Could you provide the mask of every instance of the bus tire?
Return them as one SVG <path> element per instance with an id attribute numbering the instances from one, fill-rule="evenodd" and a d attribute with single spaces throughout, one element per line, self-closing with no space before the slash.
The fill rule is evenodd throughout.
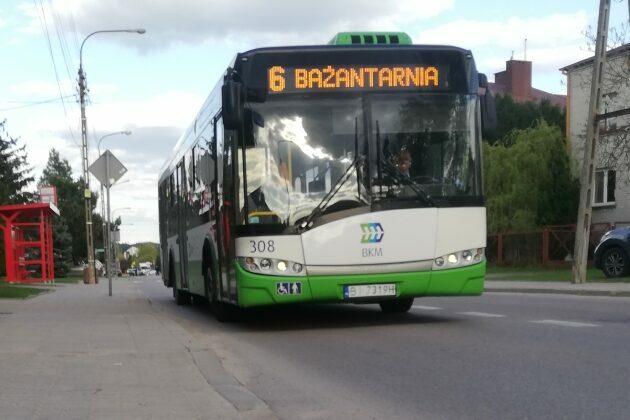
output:
<path id="1" fill-rule="evenodd" d="M 169 265 L 169 280 L 172 285 L 173 295 L 176 305 L 187 305 L 190 301 L 190 294 L 185 291 L 178 289 L 176 280 L 174 267 L 171 262 Z"/>
<path id="2" fill-rule="evenodd" d="M 191 297 L 189 293 L 185 291 L 181 290 L 176 287 L 173 287 L 173 296 L 177 305 L 187 305 L 191 302 Z"/>
<path id="3" fill-rule="evenodd" d="M 413 303 L 414 299 L 413 297 L 408 298 L 401 298 L 393 300 L 378 302 L 382 312 L 388 314 L 394 314 L 405 313 L 409 311 Z"/>
<path id="4" fill-rule="evenodd" d="M 203 249 L 202 274 L 204 279 L 204 284 L 206 296 L 209 302 L 213 302 L 217 300 L 218 290 L 217 283 L 217 277 L 214 271 L 214 266 L 215 264 L 212 257 L 212 253 L 209 242 L 205 241 Z"/>
<path id="5" fill-rule="evenodd" d="M 212 301 L 212 309 L 215 316 L 218 321 L 223 323 L 227 323 L 235 321 L 238 319 L 239 313 L 238 307 L 234 305 L 224 302 L 218 300 Z"/>

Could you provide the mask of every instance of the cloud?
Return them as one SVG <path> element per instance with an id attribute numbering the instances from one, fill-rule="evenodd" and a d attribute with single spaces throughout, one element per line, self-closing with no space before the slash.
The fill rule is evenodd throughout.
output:
<path id="1" fill-rule="evenodd" d="M 172 90 L 162 92 L 143 101 L 119 102 L 110 102 L 92 105 L 89 109 L 90 120 L 89 125 L 96 127 L 104 133 L 126 129 L 131 120 L 136 127 L 148 127 L 165 126 L 183 128 L 189 125 L 201 106 L 205 97 L 201 95 Z"/>
<path id="2" fill-rule="evenodd" d="M 8 87 L 9 92 L 21 96 L 34 96 L 40 99 L 47 99 L 59 96 L 59 85 L 55 82 L 39 80 L 32 80 L 14 84 Z M 61 90 L 67 94 L 76 90 L 75 82 L 68 79 L 60 80 Z"/>
<path id="3" fill-rule="evenodd" d="M 95 104 L 88 107 L 88 129 L 90 156 L 89 163 L 97 159 L 97 142 L 103 136 L 112 132 L 128 129 L 133 133 L 129 136 L 112 136 L 104 139 L 101 145 L 101 152 L 109 148 L 129 171 L 120 179 L 123 183 L 112 188 L 112 209 L 122 207 L 133 207 L 133 213 L 125 212 L 125 223 L 134 223 L 124 227 L 123 239 L 132 242 L 143 240 L 158 241 L 157 216 L 157 183 L 161 168 L 180 135 L 189 124 L 203 101 L 202 96 L 176 91 L 168 91 L 153 96 L 143 101 L 119 102 L 104 104 Z M 68 122 L 60 107 L 34 107 L 29 113 L 11 118 L 12 123 L 25 119 L 32 122 L 19 121 L 25 129 L 19 132 L 26 146 L 30 164 L 33 168 L 33 174 L 37 180 L 48 160 L 49 150 L 54 147 L 71 165 L 75 179 L 82 175 L 82 161 L 80 148 L 79 107 L 74 106 L 68 110 Z M 41 92 L 47 85 L 32 82 L 22 85 L 23 90 Z M 100 187 L 98 181 L 92 176 L 91 188 L 97 191 Z M 70 134 L 68 125 L 74 131 L 74 140 Z M 97 208 L 100 213 L 100 203 Z"/>
<path id="4" fill-rule="evenodd" d="M 414 39 L 420 43 L 452 44 L 472 49 L 490 45 L 497 48 L 508 48 L 518 51 L 522 51 L 525 38 L 529 47 L 541 47 L 552 48 L 562 45 L 581 43 L 585 44 L 585 39 L 582 33 L 589 23 L 588 15 L 584 10 L 571 14 L 555 14 L 541 17 L 525 19 L 517 17 L 510 17 L 503 21 L 478 21 L 459 19 L 429 30 L 420 31 Z"/>
<path id="5" fill-rule="evenodd" d="M 532 18 L 509 17 L 499 21 L 458 19 L 437 27 L 418 32 L 413 38 L 417 43 L 438 44 L 449 44 L 471 49 L 475 57 L 479 71 L 487 73 L 492 80 L 491 75 L 505 69 L 505 62 L 513 56 L 516 59 L 523 59 L 525 55 L 525 39 L 527 39 L 527 60 L 533 63 L 533 85 L 538 88 L 563 94 L 564 88 L 558 88 L 558 80 L 563 78 L 558 69 L 566 65 L 592 55 L 586 49 L 586 39 L 583 33 L 589 23 L 589 16 L 584 10 L 567 14 L 556 14 Z"/>
<path id="6" fill-rule="evenodd" d="M 112 209 L 129 207 L 130 209 L 114 213 L 114 217 L 121 216 L 123 223 L 121 234 L 123 241 L 132 242 L 143 240 L 158 241 L 157 184 L 161 169 L 175 142 L 181 133 L 181 129 L 177 127 L 132 127 L 132 136 L 113 136 L 106 139 L 107 144 L 103 144 L 102 151 L 107 147 L 118 158 L 128 171 L 110 191 Z M 98 182 L 93 187 L 98 187 Z"/>
<path id="7" fill-rule="evenodd" d="M 22 2 L 16 7 L 26 18 L 26 24 L 18 29 L 18 32 L 21 33 L 31 35 L 38 35 L 42 33 L 42 28 L 39 16 L 39 11 L 34 5 L 30 3 Z"/>
<path id="8" fill-rule="evenodd" d="M 407 24 L 425 21 L 453 8 L 455 0 L 430 1 L 426 0 L 400 0 L 396 2 L 386 2 L 374 0 L 345 0 L 342 5 L 338 0 L 323 0 L 307 4 L 290 0 L 243 0 L 237 3 L 226 0 L 180 0 L 176 2 L 161 0 L 139 0 L 124 3 L 120 0 L 87 0 L 79 1 L 55 0 L 52 4 L 58 13 L 67 17 L 71 15 L 79 30 L 84 34 L 104 28 L 146 28 L 147 36 L 135 38 L 126 37 L 123 42 L 136 44 L 142 48 L 160 48 L 175 43 L 199 43 L 210 40 L 216 41 L 260 45 L 280 40 L 285 44 L 289 38 L 292 44 L 324 43 L 340 30 L 396 30 Z"/>

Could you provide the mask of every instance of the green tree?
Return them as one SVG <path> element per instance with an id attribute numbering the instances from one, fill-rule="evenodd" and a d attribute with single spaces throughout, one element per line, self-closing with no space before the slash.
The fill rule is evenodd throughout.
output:
<path id="1" fill-rule="evenodd" d="M 564 136 L 566 123 L 566 110 L 552 104 L 547 100 L 543 100 L 539 102 L 515 102 L 510 95 L 496 95 L 497 123 L 497 129 L 493 138 L 488 139 L 491 144 L 497 144 L 510 145 L 510 141 L 514 140 L 514 136 L 510 136 L 510 132 L 515 129 L 523 130 L 535 126 L 538 120 L 545 120 L 549 125 L 558 127 Z"/>
<path id="2" fill-rule="evenodd" d="M 19 146 L 19 138 L 11 137 L 7 132 L 5 126 L 7 120 L 0 122 L 0 204 L 6 204 L 23 203 L 32 199 L 32 193 L 24 190 L 34 179 L 31 173 L 32 169 L 28 165 L 27 156 L 24 145 Z"/>
<path id="3" fill-rule="evenodd" d="M 58 204 L 61 216 L 57 220 L 63 219 L 72 238 L 72 258 L 75 263 L 86 258 L 87 252 L 86 246 L 85 213 L 83 193 L 84 183 L 82 177 L 74 181 L 71 167 L 66 159 L 62 159 L 56 149 L 51 149 L 49 153 L 49 159 L 40 179 L 40 184 L 55 186 L 57 190 Z M 102 217 L 93 214 L 93 231 L 95 244 L 102 244 Z M 92 193 L 92 212 L 95 207 L 99 195 Z"/>
<path id="4" fill-rule="evenodd" d="M 25 190 L 29 183 L 34 180 L 31 174 L 31 169 L 27 163 L 27 156 L 24 145 L 20 146 L 20 142 L 18 138 L 11 137 L 6 130 L 6 120 L 0 123 L 0 205 L 22 203 L 32 200 L 33 194 Z M 2 231 L 0 229 L 0 275 L 5 275 L 4 239 Z"/>
<path id="5" fill-rule="evenodd" d="M 70 265 L 72 261 L 72 237 L 70 233 L 65 218 L 58 217 L 53 223 L 53 239 L 54 261 L 54 267 L 55 277 L 66 277 L 70 269 Z"/>
<path id="6" fill-rule="evenodd" d="M 145 243 L 137 245 L 139 249 L 138 254 L 135 258 L 134 256 L 134 261 L 136 262 L 135 266 L 137 266 L 137 263 L 144 262 L 150 262 L 154 264 L 158 254 L 158 249 L 157 244 L 151 243 Z"/>
<path id="7" fill-rule="evenodd" d="M 575 223 L 579 190 L 577 181 L 571 177 L 568 157 L 560 129 L 541 120 L 534 127 L 521 130 L 513 130 L 506 140 L 513 146 L 497 145 L 484 145 L 484 163 L 488 216 L 488 230 L 493 233 L 503 231 L 526 230 L 552 224 L 566 224 Z"/>

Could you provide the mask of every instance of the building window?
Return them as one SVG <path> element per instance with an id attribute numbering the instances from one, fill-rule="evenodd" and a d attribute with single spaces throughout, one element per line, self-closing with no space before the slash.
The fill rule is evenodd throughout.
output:
<path id="1" fill-rule="evenodd" d="M 593 205 L 608 205 L 616 203 L 615 202 L 616 170 L 603 169 L 601 170 L 597 170 L 595 174 L 595 191 Z"/>

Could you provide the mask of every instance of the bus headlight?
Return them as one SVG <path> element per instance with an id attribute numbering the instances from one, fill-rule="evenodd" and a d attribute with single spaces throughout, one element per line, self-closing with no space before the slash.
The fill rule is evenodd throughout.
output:
<path id="1" fill-rule="evenodd" d="M 479 263 L 485 259 L 485 248 L 475 248 L 451 253 L 435 258 L 434 260 L 432 269 L 437 270 L 455 268 L 467 266 Z"/>
<path id="2" fill-rule="evenodd" d="M 259 266 L 264 270 L 268 270 L 271 266 L 272 265 L 270 260 L 266 258 L 264 258 L 260 260 L 260 262 Z"/>
<path id="3" fill-rule="evenodd" d="M 268 258 L 246 257 L 239 257 L 238 260 L 241 267 L 247 271 L 259 274 L 285 276 L 306 276 L 306 272 L 302 263 L 278 259 Z"/>

